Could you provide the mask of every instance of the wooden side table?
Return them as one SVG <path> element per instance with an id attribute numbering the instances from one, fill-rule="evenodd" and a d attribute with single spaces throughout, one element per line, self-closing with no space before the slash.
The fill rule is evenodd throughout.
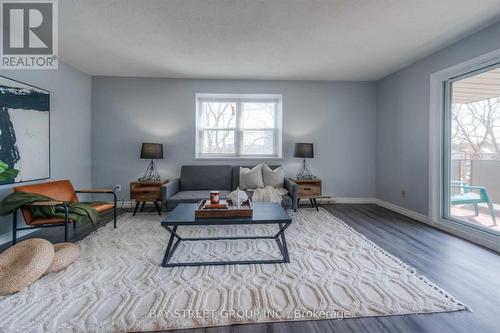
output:
<path id="1" fill-rule="evenodd" d="M 318 205 L 316 199 L 322 196 L 321 179 L 315 178 L 311 179 L 290 179 L 297 184 L 299 188 L 298 191 L 298 201 L 297 206 L 301 199 L 309 199 L 312 206 L 319 210 Z"/>
<path id="2" fill-rule="evenodd" d="M 135 216 L 138 208 L 141 203 L 141 212 L 143 212 L 144 208 L 146 202 L 153 202 L 159 215 L 161 215 L 161 210 L 158 201 L 161 201 L 161 187 L 169 181 L 167 180 L 163 180 L 158 182 L 150 182 L 146 183 L 144 182 L 134 181 L 130 183 L 130 199 L 137 201 L 134 209 L 133 216 Z"/>

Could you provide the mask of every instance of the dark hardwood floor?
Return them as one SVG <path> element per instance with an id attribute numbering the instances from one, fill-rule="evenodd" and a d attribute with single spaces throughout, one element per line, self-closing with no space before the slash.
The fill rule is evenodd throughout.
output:
<path id="1" fill-rule="evenodd" d="M 369 204 L 336 204 L 322 206 L 378 245 L 417 269 L 419 273 L 424 275 L 468 306 L 473 311 L 463 311 L 443 313 L 336 320 L 326 320 L 239 325 L 188 330 L 168 331 L 183 333 L 261 333 L 344 332 L 465 332 L 469 333 L 492 332 L 500 332 L 500 256 L 496 253 L 381 207 Z M 54 233 L 55 230 L 47 229 L 30 235 L 43 237 L 55 242 L 61 242 L 62 232 Z M 91 226 L 80 226 L 71 236 L 73 241 L 83 238 L 96 228 Z M 0 252 L 7 247 L 0 245 Z"/>
<path id="2" fill-rule="evenodd" d="M 269 333 L 364 332 L 465 332 L 469 333 L 500 332 L 500 256 L 496 253 L 376 205 L 368 204 L 336 204 L 322 206 L 327 210 L 357 230 L 379 246 L 416 268 L 419 273 L 424 275 L 468 306 L 472 311 L 462 311 L 445 313 L 346 319 L 256 324 L 186 330 L 168 331 L 182 333 Z"/>

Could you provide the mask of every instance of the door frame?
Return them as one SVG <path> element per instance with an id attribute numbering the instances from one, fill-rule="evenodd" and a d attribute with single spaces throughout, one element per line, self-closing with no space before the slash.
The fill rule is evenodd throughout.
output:
<path id="1" fill-rule="evenodd" d="M 449 110 L 450 93 L 449 89 L 452 82 L 485 71 L 500 64 L 500 49 L 499 49 L 467 61 L 431 74 L 430 78 L 429 151 L 429 224 L 492 249 L 500 252 L 500 235 L 457 219 L 445 218 L 443 203 L 444 194 L 448 193 L 448 188 L 444 185 L 448 178 L 447 174 L 449 163 L 446 158 L 448 152 L 445 142 L 447 132 L 445 124 L 445 118 Z"/>

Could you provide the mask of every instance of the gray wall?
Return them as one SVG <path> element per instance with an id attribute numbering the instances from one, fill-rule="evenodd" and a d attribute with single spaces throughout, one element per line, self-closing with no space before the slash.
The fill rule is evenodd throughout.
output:
<path id="1" fill-rule="evenodd" d="M 58 70 L 0 70 L 0 75 L 42 88 L 51 91 L 51 108 L 50 112 L 51 130 L 50 134 L 51 144 L 51 179 L 70 179 L 76 187 L 89 187 L 91 183 L 91 142 L 90 138 L 91 128 L 91 77 L 65 64 L 60 62 Z M 11 217 L 0 217 L 0 243 L 11 237 Z M 12 185 L 0 185 L 0 199 L 11 192 Z"/>
<path id="2" fill-rule="evenodd" d="M 157 162 L 163 177 L 178 177 L 181 165 L 209 163 L 214 164 L 253 164 L 257 161 L 224 160 L 220 161 L 195 161 L 195 93 L 270 93 L 283 94 L 283 161 L 268 161 L 286 165 L 286 173 L 291 176 L 298 170 L 300 160 L 292 158 L 294 142 L 315 142 L 315 158 L 309 161 L 315 175 L 324 180 L 324 193 L 344 197 L 373 197 L 375 189 L 374 177 L 375 153 L 375 116 L 376 110 L 375 83 L 361 82 L 252 81 L 206 80 L 104 77 L 92 77 L 92 174 L 94 187 L 110 187 L 121 183 L 123 190 L 119 198 L 129 200 L 129 182 L 138 178 L 146 167 L 148 161 L 139 159 L 140 142 L 160 142 L 164 144 L 166 158 Z"/>
<path id="3" fill-rule="evenodd" d="M 500 48 L 500 23 L 483 30 L 459 42 L 377 82 L 377 121 L 376 194 L 378 198 L 414 211 L 428 215 L 428 193 L 429 129 L 429 106 L 430 74 L 494 50 Z M 406 189 L 406 198 L 401 197 L 401 189 Z"/>

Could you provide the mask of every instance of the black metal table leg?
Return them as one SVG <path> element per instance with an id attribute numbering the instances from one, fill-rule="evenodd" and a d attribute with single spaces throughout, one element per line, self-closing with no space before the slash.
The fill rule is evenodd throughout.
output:
<path id="1" fill-rule="evenodd" d="M 177 226 L 174 226 L 172 230 L 170 232 L 170 237 L 164 256 L 162 262 L 162 266 L 165 268 L 170 258 L 173 253 L 173 251 L 171 251 L 173 243 L 173 241 L 176 236 L 176 234 Z M 176 243 L 176 245 L 179 243 L 180 239 L 178 239 Z"/>
<path id="2" fill-rule="evenodd" d="M 276 237 L 275 240 L 278 246 L 282 256 L 284 259 L 285 254 L 284 249 L 282 243 L 280 239 L 280 237 Z"/>
<path id="3" fill-rule="evenodd" d="M 116 230 L 117 227 L 117 196 L 115 192 L 115 191 L 112 192 L 114 199 L 113 216 L 113 225 Z"/>
<path id="4" fill-rule="evenodd" d="M 316 198 L 313 198 L 314 206 L 315 207 L 318 212 L 319 210 L 319 209 Z"/>
<path id="5" fill-rule="evenodd" d="M 281 241 L 283 248 L 284 256 L 284 260 L 286 263 L 290 263 L 289 255 L 287 245 L 284 230 L 290 225 L 288 224 L 287 223 L 283 229 L 282 224 L 278 224 L 280 225 Z"/>
<path id="6" fill-rule="evenodd" d="M 68 206 L 64 205 L 63 207 L 64 207 L 64 241 L 67 242 L 68 240 L 68 229 L 69 219 L 68 215 L 69 213 Z"/>
<path id="7" fill-rule="evenodd" d="M 139 206 L 139 202 L 137 201 L 134 209 L 133 216 L 135 216 L 138 208 Z"/>
<path id="8" fill-rule="evenodd" d="M 13 220 L 12 237 L 12 245 L 15 245 L 17 242 L 17 208 L 13 213 Z"/>
<path id="9" fill-rule="evenodd" d="M 170 237 L 162 262 L 162 267 L 177 267 L 194 266 L 217 265 L 255 264 L 267 264 L 288 263 L 290 262 L 288 249 L 285 236 L 285 231 L 292 222 L 287 223 L 278 223 L 279 231 L 273 236 L 253 236 L 231 237 L 211 237 L 189 238 L 181 238 L 177 233 L 177 226 L 169 227 L 171 226 L 163 226 L 166 230 L 170 232 Z M 282 259 L 256 260 L 221 261 L 217 262 L 183 262 L 169 263 L 170 260 L 181 241 L 195 241 L 218 240 L 238 240 L 240 239 L 275 239 L 282 255 Z M 174 244 L 174 238 L 178 238 L 177 239 Z"/>
<path id="10" fill-rule="evenodd" d="M 141 208 L 141 212 L 143 212 L 145 206 L 145 202 L 142 202 Z"/>
<path id="11" fill-rule="evenodd" d="M 161 211 L 157 201 L 154 201 L 154 204 L 158 213 L 158 215 L 162 216 L 161 215 Z"/>
<path id="12" fill-rule="evenodd" d="M 275 235 L 277 243 L 281 250 L 283 255 L 283 259 L 285 263 L 290 263 L 288 250 L 285 235 L 285 231 L 291 223 L 286 223 L 283 227 L 283 223 L 279 223 L 279 232 Z"/>

